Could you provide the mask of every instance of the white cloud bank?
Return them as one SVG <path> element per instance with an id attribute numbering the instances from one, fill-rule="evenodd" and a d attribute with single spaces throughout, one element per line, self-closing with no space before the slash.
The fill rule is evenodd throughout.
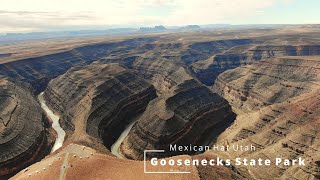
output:
<path id="1" fill-rule="evenodd" d="M 1 0 L 0 9 L 0 33 L 11 32 L 42 31 L 56 29 L 84 28 L 114 26 L 121 26 L 125 27 L 134 25 L 138 26 L 155 25 L 161 24 L 166 25 L 208 24 L 221 23 L 231 23 L 226 20 L 233 18 L 245 18 L 255 16 L 264 9 L 278 3 L 287 3 L 292 0 Z"/>

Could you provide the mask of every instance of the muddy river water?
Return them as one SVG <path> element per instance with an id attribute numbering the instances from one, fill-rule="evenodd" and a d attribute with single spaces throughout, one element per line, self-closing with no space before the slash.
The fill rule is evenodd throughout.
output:
<path id="1" fill-rule="evenodd" d="M 38 98 L 42 108 L 46 113 L 48 118 L 52 121 L 52 126 L 55 131 L 56 131 L 57 135 L 57 137 L 54 145 L 51 151 L 52 152 L 53 152 L 60 148 L 63 144 L 65 137 L 66 133 L 65 132 L 61 127 L 59 121 L 60 117 L 58 115 L 54 114 L 52 110 L 50 110 L 48 106 L 47 106 L 43 96 L 44 93 L 43 92 L 39 94 Z"/>

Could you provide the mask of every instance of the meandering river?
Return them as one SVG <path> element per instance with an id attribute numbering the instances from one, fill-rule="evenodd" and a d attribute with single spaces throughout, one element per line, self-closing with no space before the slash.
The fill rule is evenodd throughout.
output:
<path id="1" fill-rule="evenodd" d="M 53 123 L 52 124 L 53 129 L 57 132 L 57 137 L 54 145 L 51 151 L 52 152 L 53 152 L 60 148 L 63 144 L 65 137 L 65 132 L 61 127 L 59 123 L 59 121 L 60 117 L 58 115 L 54 114 L 52 110 L 50 110 L 48 106 L 47 106 L 43 96 L 44 92 L 43 92 L 39 94 L 38 98 L 42 108 L 46 113 L 48 117 L 49 118 L 50 118 Z M 123 141 L 130 131 L 135 122 L 139 117 L 136 117 L 131 124 L 129 124 L 121 134 L 117 140 L 112 146 L 111 149 L 111 153 L 115 155 L 120 158 L 124 158 L 124 157 L 120 152 L 120 146 Z"/>
<path id="2" fill-rule="evenodd" d="M 111 153 L 117 156 L 117 157 L 125 159 L 125 157 L 121 154 L 120 150 L 120 146 L 123 141 L 130 131 L 133 126 L 135 122 L 135 120 L 130 124 L 129 124 L 121 134 L 117 140 L 111 147 Z"/>
<path id="3" fill-rule="evenodd" d="M 52 112 L 46 104 L 46 103 L 43 96 L 44 92 L 43 92 L 39 94 L 38 98 L 42 108 L 46 113 L 48 117 L 49 118 L 50 118 L 53 123 L 52 124 L 53 129 L 56 131 L 57 135 L 57 137 L 54 145 L 51 151 L 52 152 L 53 152 L 60 148 L 63 144 L 65 137 L 66 133 L 65 132 L 61 127 L 59 123 L 59 121 L 60 117 Z"/>

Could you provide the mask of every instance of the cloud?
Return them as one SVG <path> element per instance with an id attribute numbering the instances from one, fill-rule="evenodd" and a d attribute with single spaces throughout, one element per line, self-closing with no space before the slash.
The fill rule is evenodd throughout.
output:
<path id="1" fill-rule="evenodd" d="M 228 23 L 229 18 L 243 18 L 255 16 L 264 9 L 278 3 L 291 3 L 292 0 L 116 0 L 56 0 L 1 0 L 0 13 L 0 33 L 7 32 L 34 31 L 42 31 L 54 29 L 64 29 L 73 27 L 80 28 L 115 26 L 142 26 L 162 24 L 167 25 L 206 24 L 221 23 Z"/>
<path id="2" fill-rule="evenodd" d="M 0 32 L 24 32 L 37 31 L 46 30 L 63 29 L 75 27 L 79 26 L 80 27 L 88 26 L 92 26 L 91 21 L 95 21 L 98 17 L 92 16 L 88 13 L 75 13 L 53 12 L 40 12 L 18 11 L 0 11 Z"/>

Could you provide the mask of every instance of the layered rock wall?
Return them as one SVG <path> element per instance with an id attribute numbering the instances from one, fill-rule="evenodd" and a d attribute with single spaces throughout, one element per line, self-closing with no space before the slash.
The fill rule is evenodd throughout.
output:
<path id="1" fill-rule="evenodd" d="M 51 148 L 53 139 L 49 136 L 49 124 L 48 120 L 42 111 L 39 104 L 31 93 L 31 91 L 22 86 L 17 85 L 5 79 L 0 79 L 0 177 L 7 177 L 36 162 L 40 160 L 49 153 Z"/>
<path id="2" fill-rule="evenodd" d="M 143 159 L 143 153 L 145 149 L 163 149 L 167 152 L 154 154 L 154 156 L 165 157 L 188 152 L 170 151 L 168 146 L 171 144 L 184 145 L 203 145 L 205 140 L 212 139 L 231 123 L 235 117 L 229 104 L 224 99 L 213 93 L 207 88 L 194 80 L 188 80 L 173 88 L 171 93 L 162 95 L 158 98 L 150 102 L 147 109 L 133 127 L 121 146 L 121 151 L 127 158 L 141 160 Z M 195 153 L 196 152 L 189 152 L 190 154 Z"/>
<path id="3" fill-rule="evenodd" d="M 270 177 L 286 179 L 316 179 L 320 178 L 319 160 L 320 156 L 320 131 L 319 127 L 320 111 L 320 58 L 298 57 L 286 58 L 279 58 L 242 67 L 227 71 L 220 75 L 215 86 L 216 90 L 222 94 L 229 102 L 238 115 L 234 124 L 218 137 L 216 144 L 235 145 L 254 145 L 257 150 L 248 152 L 238 151 L 226 152 L 231 157 L 261 158 L 274 160 L 279 157 L 290 159 L 300 158 L 305 159 L 306 166 L 277 166 L 273 165 L 269 167 L 249 167 L 249 176 L 259 179 L 267 179 Z"/>
<path id="4" fill-rule="evenodd" d="M 276 57 L 289 56 L 311 56 L 320 55 L 320 46 L 316 45 L 287 46 L 265 46 L 261 45 L 250 47 L 252 46 L 248 46 L 240 45 L 232 48 L 224 53 L 219 53 L 213 56 L 211 61 L 203 66 L 195 64 L 190 67 L 191 72 L 203 83 L 207 85 L 213 85 L 217 77 L 223 72 L 229 69 L 233 69 L 244 65 L 248 65 L 259 61 L 271 59 Z"/>
<path id="5" fill-rule="evenodd" d="M 75 136 L 86 136 L 86 134 L 96 139 L 103 141 L 106 147 L 110 148 L 112 144 L 117 138 L 123 130 L 135 116 L 142 112 L 147 105 L 149 101 L 156 97 L 155 89 L 150 84 L 133 73 L 116 64 L 105 64 L 93 63 L 92 65 L 70 69 L 67 73 L 55 79 L 50 82 L 44 96 L 49 106 L 62 116 L 61 122 L 63 126 L 73 138 L 78 138 Z"/>
<path id="6" fill-rule="evenodd" d="M 185 80 L 192 79 L 192 78 L 183 67 L 182 64 L 175 61 L 172 61 L 165 59 L 145 60 L 147 59 L 139 59 L 135 61 L 133 65 L 133 69 L 136 73 L 144 78 L 154 85 L 154 86 L 160 94 L 163 93 L 168 92 L 172 87 L 185 81 Z"/>
<path id="7" fill-rule="evenodd" d="M 117 42 L 103 43 L 83 46 L 67 51 L 33 58 L 29 58 L 3 64 L 0 64 L 0 74 L 23 82 L 27 82 L 32 85 L 36 92 L 36 94 L 44 91 L 49 81 L 54 78 L 64 73 L 72 67 L 76 66 L 80 66 L 87 65 L 97 60 L 110 54 L 115 54 L 118 52 L 126 53 L 125 52 L 136 48 L 145 43 L 154 39 L 155 38 L 135 38 L 123 41 Z"/>
<path id="8" fill-rule="evenodd" d="M 317 83 L 318 69 L 317 61 L 309 60 L 297 59 L 293 58 L 276 58 L 272 60 L 265 61 L 227 71 L 219 76 L 214 86 L 216 91 L 228 100 L 234 108 L 239 109 L 244 112 L 247 112 L 252 110 L 256 110 L 264 106 L 276 103 L 286 102 L 289 98 L 297 97 L 305 93 L 310 92 Z"/>

